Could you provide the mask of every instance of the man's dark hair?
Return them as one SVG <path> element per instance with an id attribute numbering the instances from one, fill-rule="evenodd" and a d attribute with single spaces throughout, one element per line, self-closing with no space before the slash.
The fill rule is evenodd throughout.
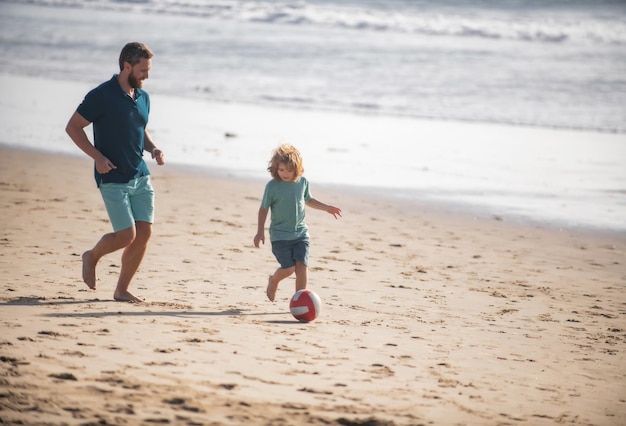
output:
<path id="1" fill-rule="evenodd" d="M 153 57 L 153 53 L 148 46 L 142 43 L 136 42 L 130 42 L 125 45 L 122 50 L 120 54 L 119 61 L 120 71 L 123 70 L 123 66 L 126 61 L 132 65 L 137 64 L 141 58 L 151 59 Z"/>

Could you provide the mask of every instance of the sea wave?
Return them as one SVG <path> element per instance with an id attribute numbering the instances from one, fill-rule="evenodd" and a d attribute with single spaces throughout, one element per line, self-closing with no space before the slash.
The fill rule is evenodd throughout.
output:
<path id="1" fill-rule="evenodd" d="M 473 9 L 456 8 L 453 13 L 445 13 L 388 6 L 384 8 L 368 7 L 367 3 L 312 3 L 301 1 L 190 0 L 12 0 L 0 0 L 0 3 L 15 2 L 57 7 L 87 8 L 98 10 L 109 10 L 191 16 L 200 18 L 234 20 L 272 24 L 297 25 L 365 31 L 379 31 L 420 34 L 431 36 L 471 37 L 529 42 L 549 43 L 626 44 L 626 21 L 623 16 L 610 16 L 606 14 L 595 16 L 588 16 L 581 14 L 555 13 L 545 14 L 520 11 L 495 11 L 491 9 L 479 14 Z"/>

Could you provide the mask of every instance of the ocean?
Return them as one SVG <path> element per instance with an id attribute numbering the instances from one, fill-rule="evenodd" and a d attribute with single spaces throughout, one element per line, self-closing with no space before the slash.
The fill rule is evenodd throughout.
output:
<path id="1" fill-rule="evenodd" d="M 281 1 L 201 0 L 42 0 L 14 1 L 0 0 L 0 75 L 29 80 L 25 87 L 0 86 L 5 100 L 0 125 L 0 142 L 61 151 L 75 150 L 62 130 L 68 117 L 66 109 L 58 128 L 42 139 L 18 127 L 39 117 L 19 118 L 11 105 L 40 97 L 41 92 L 74 109 L 86 90 L 117 73 L 117 58 L 124 43 L 136 40 L 147 43 L 155 53 L 151 75 L 145 86 L 154 99 L 150 126 L 171 161 L 222 169 L 236 176 L 268 177 L 265 167 L 272 147 L 286 141 L 302 148 L 309 178 L 315 182 L 377 189 L 404 199 L 446 203 L 491 214 L 567 226 L 626 231 L 626 41 L 626 3 L 622 0 L 486 0 L 469 2 L 458 0 Z M 52 83 L 35 90 L 37 79 L 50 82 L 72 82 L 77 93 L 57 95 Z"/>

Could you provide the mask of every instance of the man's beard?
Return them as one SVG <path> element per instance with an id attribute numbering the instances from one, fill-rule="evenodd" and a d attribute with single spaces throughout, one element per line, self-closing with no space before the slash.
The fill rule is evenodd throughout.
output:
<path id="1" fill-rule="evenodd" d="M 128 77 L 128 84 L 129 84 L 131 88 L 141 88 L 143 84 L 143 81 L 138 79 L 132 74 L 131 73 Z"/>

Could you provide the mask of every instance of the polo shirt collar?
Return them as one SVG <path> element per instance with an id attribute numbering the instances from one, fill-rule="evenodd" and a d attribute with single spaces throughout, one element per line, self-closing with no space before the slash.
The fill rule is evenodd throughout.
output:
<path id="1" fill-rule="evenodd" d="M 117 86 L 122 93 L 128 97 L 130 97 L 122 88 L 120 84 L 119 83 L 118 78 L 119 74 L 114 74 L 111 80 L 114 80 Z M 134 100 L 137 100 L 141 95 L 142 97 L 141 89 L 135 88 L 134 91 L 135 95 Z"/>

